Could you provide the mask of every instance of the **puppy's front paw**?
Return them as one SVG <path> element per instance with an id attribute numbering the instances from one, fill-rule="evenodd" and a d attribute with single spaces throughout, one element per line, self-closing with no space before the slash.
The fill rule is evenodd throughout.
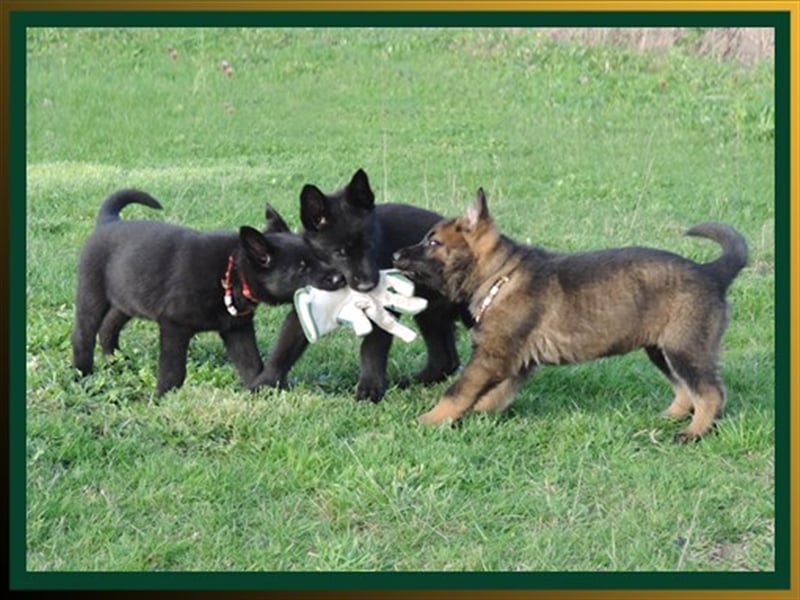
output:
<path id="1" fill-rule="evenodd" d="M 422 414 L 417 417 L 417 422 L 422 425 L 435 425 L 443 421 L 437 417 L 434 413 L 434 411 L 429 411 L 423 414 Z"/>
<path id="2" fill-rule="evenodd" d="M 252 380 L 248 386 L 251 391 L 255 392 L 264 388 L 276 388 L 282 390 L 286 390 L 289 388 L 286 376 L 282 377 L 265 369 Z"/>
<path id="3" fill-rule="evenodd" d="M 440 382 L 446 379 L 458 369 L 458 363 L 456 362 L 451 364 L 438 366 L 433 367 L 429 365 L 416 374 L 411 382 L 424 385 L 428 385 Z"/>
<path id="4" fill-rule="evenodd" d="M 436 425 L 444 422 L 455 423 L 461 416 L 461 412 L 449 402 L 439 402 L 433 409 L 417 417 L 418 424 L 427 425 Z"/>
<path id="5" fill-rule="evenodd" d="M 356 392 L 356 399 L 359 401 L 369 401 L 376 403 L 381 401 L 385 393 L 386 385 L 382 382 L 359 381 Z"/>
<path id="6" fill-rule="evenodd" d="M 701 437 L 700 435 L 685 431 L 682 431 L 674 435 L 673 442 L 677 444 L 685 444 L 700 441 Z"/>

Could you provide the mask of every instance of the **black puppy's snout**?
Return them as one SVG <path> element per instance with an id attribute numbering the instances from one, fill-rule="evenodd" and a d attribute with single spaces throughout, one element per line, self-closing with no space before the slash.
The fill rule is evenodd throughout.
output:
<path id="1" fill-rule="evenodd" d="M 353 272 L 349 278 L 349 283 L 350 287 L 359 292 L 368 292 L 374 289 L 379 284 L 379 273 L 377 269 L 373 270 L 367 269 L 368 270 Z"/>

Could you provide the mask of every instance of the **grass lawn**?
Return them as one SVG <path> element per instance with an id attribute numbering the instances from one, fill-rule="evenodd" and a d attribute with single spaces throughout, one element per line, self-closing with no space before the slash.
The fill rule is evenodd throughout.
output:
<path id="1" fill-rule="evenodd" d="M 32 29 L 27 39 L 26 565 L 30 571 L 341 571 L 346 570 L 429 571 L 770 571 L 774 570 L 774 83 L 771 63 L 749 68 L 694 55 L 681 47 L 660 55 L 555 43 L 531 30 L 463 29 Z M 724 221 L 740 228 L 750 244 L 750 262 L 728 292 L 733 315 L 724 342 L 721 370 L 729 392 L 728 411 L 715 433 L 697 445 L 675 446 L 669 440 L 683 425 L 658 418 L 673 396 L 669 384 L 642 353 L 575 366 L 543 368 L 523 387 L 509 415 L 469 416 L 460 428 L 420 428 L 413 418 L 434 404 L 447 385 L 390 390 L 379 405 L 354 402 L 359 339 L 342 329 L 309 348 L 293 370 L 291 391 L 245 392 L 216 334 L 201 334 L 191 342 L 186 385 L 179 391 L 155 398 L 158 332 L 153 322 L 132 322 L 122 335 L 122 354 L 97 361 L 95 375 L 75 382 L 69 359 L 77 257 L 102 200 L 117 187 L 138 186 L 163 201 L 164 211 L 129 206 L 123 217 L 161 219 L 202 229 L 261 226 L 267 200 L 298 228 L 298 196 L 306 181 L 332 191 L 362 167 L 369 173 L 379 201 L 409 202 L 455 216 L 483 185 L 500 228 L 520 241 L 565 251 L 638 244 L 664 247 L 703 262 L 719 255 L 716 244 L 683 236 L 684 229 L 706 220 Z M 393 345 L 389 369 L 392 382 L 423 366 L 423 343 Z M 256 322 L 262 354 L 268 353 L 288 307 L 260 308 Z M 461 362 L 469 356 L 468 336 L 459 330 Z M 228 78 L 219 66 L 224 60 L 234 69 Z"/>

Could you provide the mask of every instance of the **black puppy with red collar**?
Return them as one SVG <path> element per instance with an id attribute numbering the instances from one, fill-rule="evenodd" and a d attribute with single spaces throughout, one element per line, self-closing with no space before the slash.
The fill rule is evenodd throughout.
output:
<path id="1" fill-rule="evenodd" d="M 244 225 L 238 232 L 202 232 L 158 221 L 120 220 L 119 213 L 127 204 L 135 203 L 158 209 L 162 206 L 146 192 L 126 188 L 110 195 L 101 206 L 94 231 L 85 243 L 79 262 L 74 329 L 72 333 L 73 365 L 85 376 L 93 371 L 95 340 L 99 335 L 101 348 L 107 355 L 118 348 L 120 332 L 130 319 L 136 317 L 157 321 L 160 332 L 159 371 L 157 389 L 159 395 L 182 385 L 185 379 L 188 344 L 194 335 L 202 331 L 217 331 L 224 342 L 228 355 L 246 386 L 251 388 L 264 367 L 256 344 L 253 317 L 257 303 L 276 304 L 290 303 L 297 288 L 307 285 L 333 291 L 344 285 L 344 277 L 318 260 L 304 241 L 290 230 L 277 212 L 267 204 L 265 232 Z"/>

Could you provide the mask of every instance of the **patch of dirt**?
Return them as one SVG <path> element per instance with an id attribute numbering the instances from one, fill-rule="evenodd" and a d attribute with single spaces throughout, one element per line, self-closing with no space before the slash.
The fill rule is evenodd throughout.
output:
<path id="1" fill-rule="evenodd" d="M 603 44 L 618 45 L 635 48 L 641 51 L 662 51 L 677 45 L 684 45 L 698 54 L 714 56 L 724 60 L 733 60 L 748 66 L 774 56 L 774 30 L 770 28 L 710 28 L 706 29 L 688 28 L 549 28 L 544 30 L 553 40 L 574 41 L 589 45 Z"/>

